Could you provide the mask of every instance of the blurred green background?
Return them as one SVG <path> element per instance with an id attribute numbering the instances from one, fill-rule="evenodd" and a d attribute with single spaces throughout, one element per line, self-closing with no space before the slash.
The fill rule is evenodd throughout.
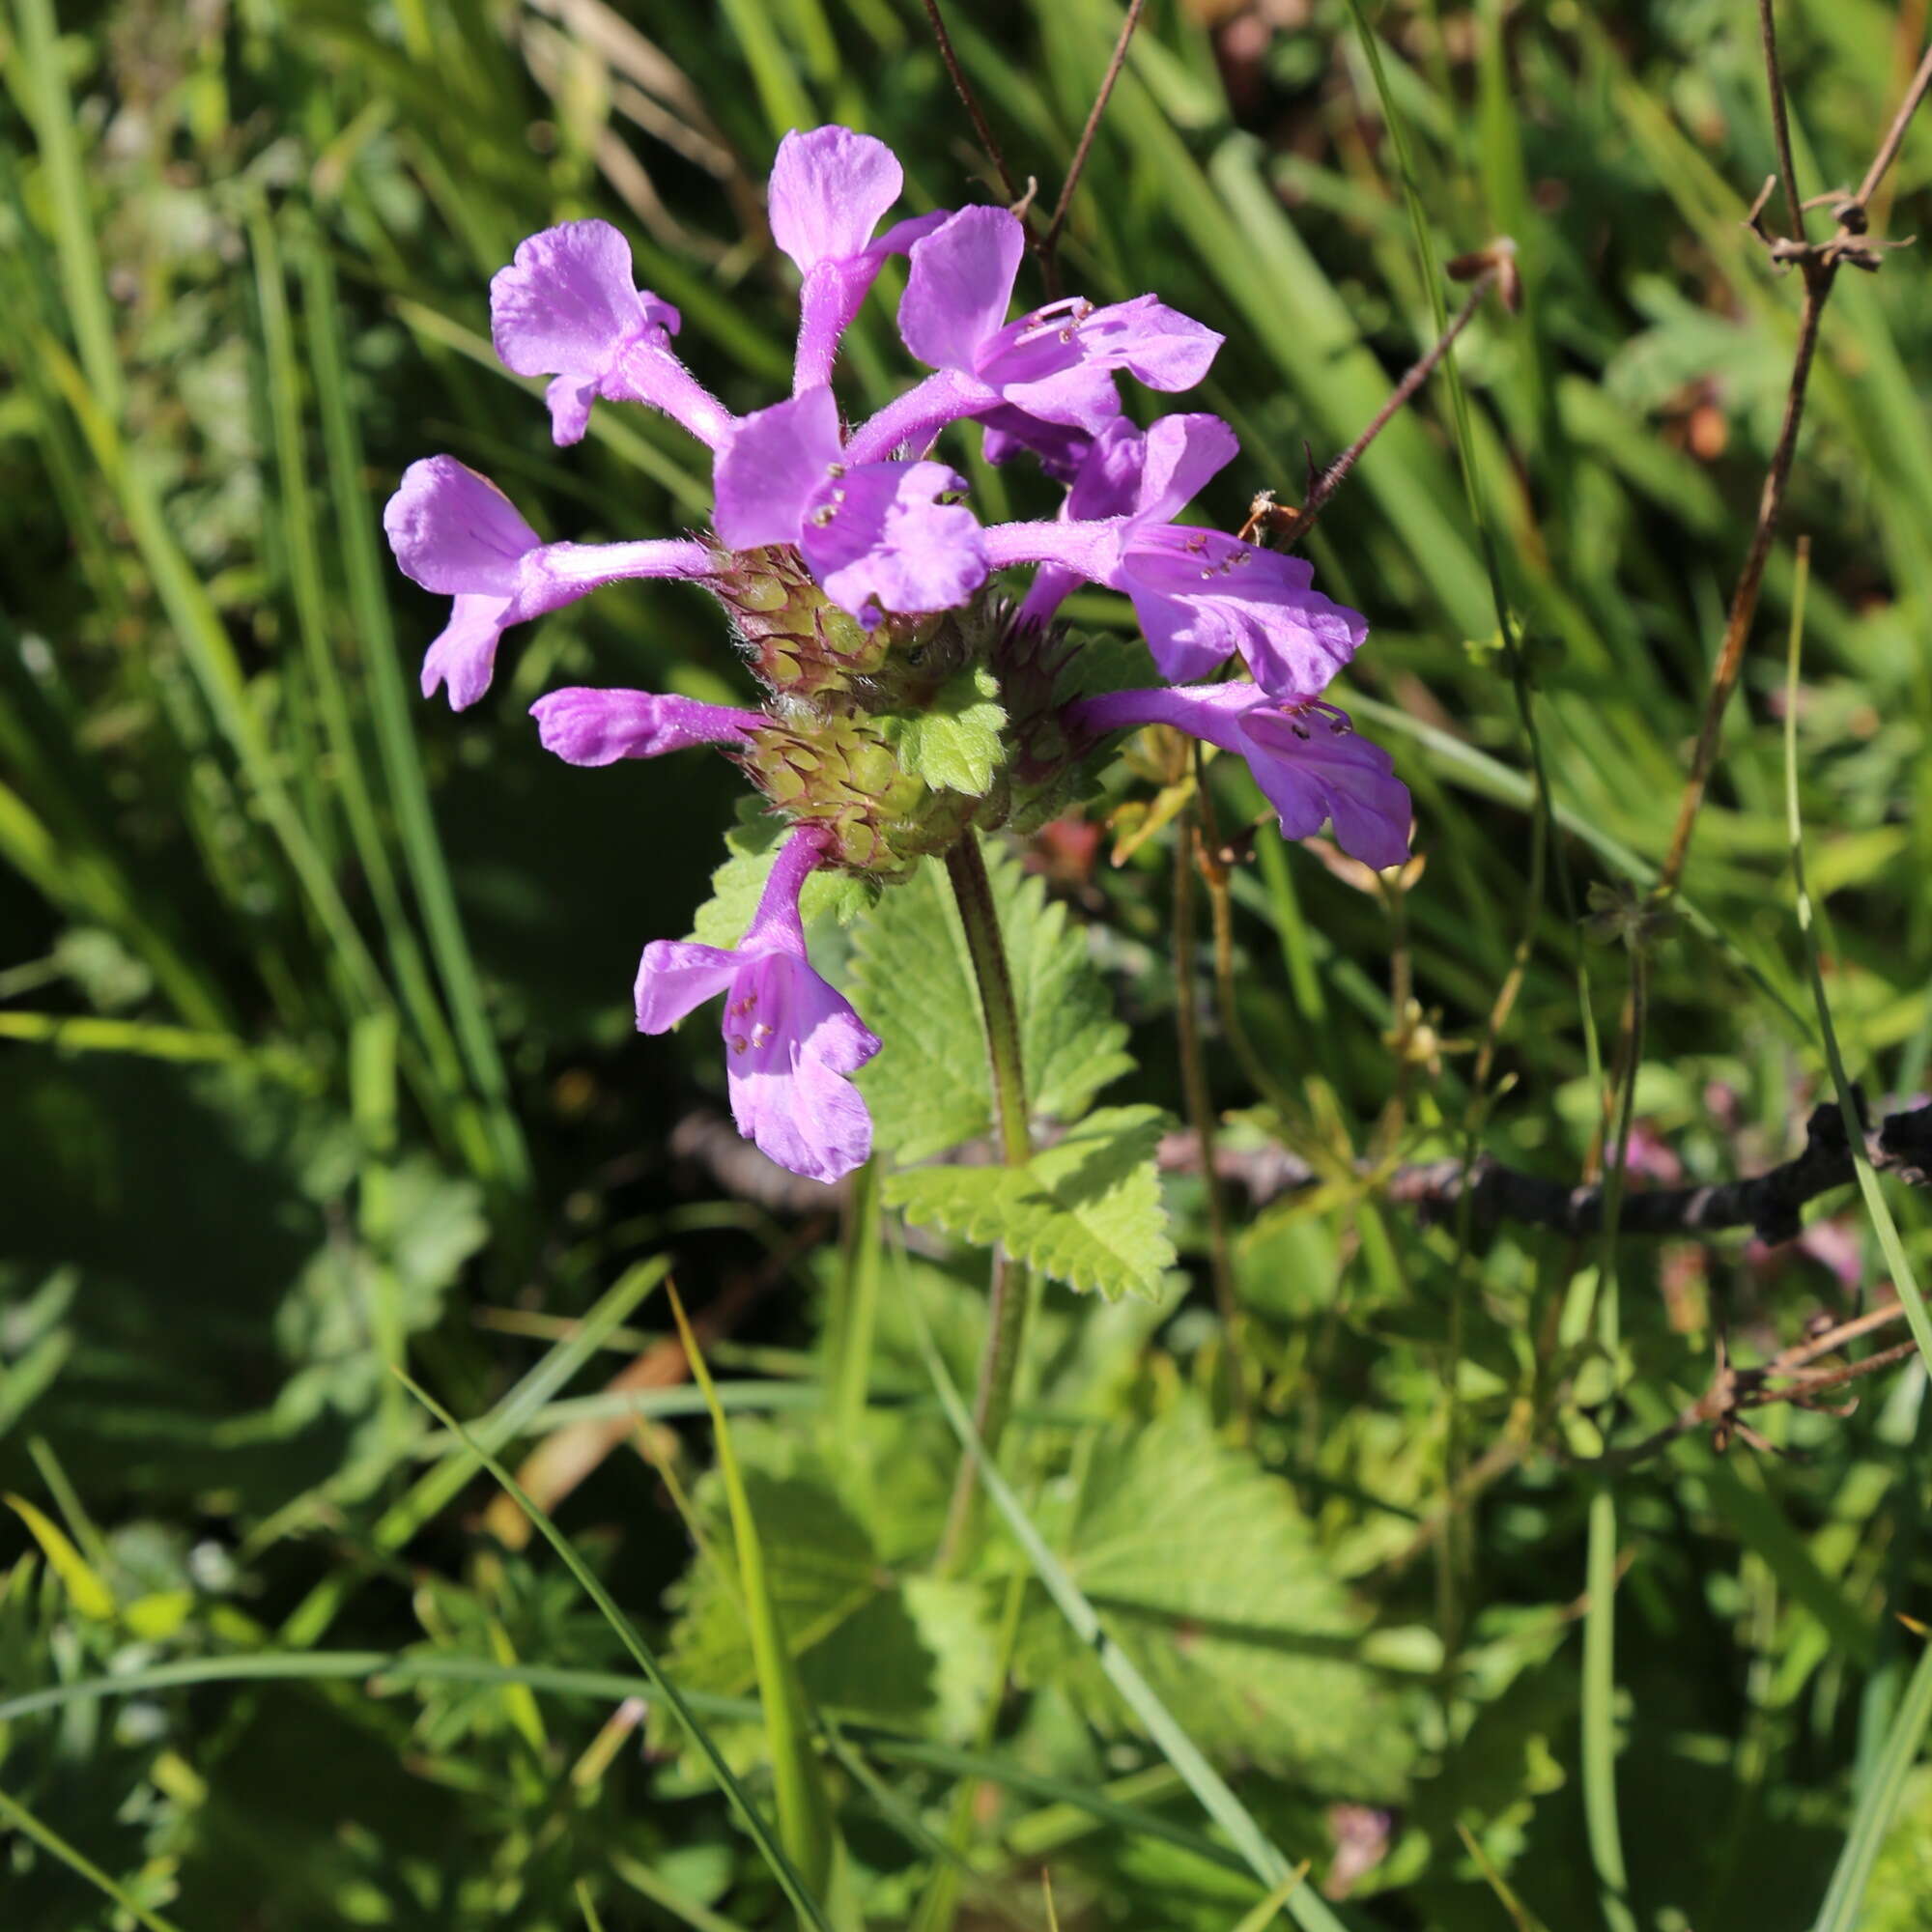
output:
<path id="1" fill-rule="evenodd" d="M 721 760 L 574 772 L 548 758 L 524 715 L 559 681 L 747 690 L 716 613 L 695 591 L 623 584 L 513 636 L 489 700 L 461 718 L 414 696 L 420 651 L 442 619 L 389 565 L 379 510 L 404 465 L 445 449 L 507 487 L 545 537 L 630 538 L 702 526 L 708 467 L 681 432 L 601 405 L 587 440 L 554 447 L 488 348 L 487 280 L 533 228 L 596 213 L 631 238 L 641 280 L 683 309 L 681 348 L 735 411 L 789 381 L 791 270 L 769 244 L 761 186 L 778 136 L 838 119 L 903 158 L 910 210 L 994 196 L 915 0 L 15 0 L 0 12 L 0 1919 L 13 1931 L 786 1923 L 788 1908 L 662 1712 L 634 1730 L 619 1645 L 558 1564 L 490 1499 L 385 1369 L 403 1359 L 457 1415 L 496 1414 L 497 1437 L 627 1607 L 702 1690 L 730 1757 L 762 1801 L 768 1776 L 729 1590 L 705 1566 L 712 1446 L 658 1299 L 668 1264 L 710 1339 L 820 1708 L 855 1895 L 875 1923 L 1234 1927 L 1262 1893 L 995 1538 L 966 1580 L 923 1576 L 954 1451 L 889 1296 L 857 1428 L 827 1433 L 819 1343 L 843 1266 L 839 1207 L 775 1180 L 723 1129 L 719 1057 L 709 1027 L 640 1042 L 627 990 L 641 944 L 681 934 L 722 858 L 739 781 Z M 1379 438 L 1312 547 L 1320 581 L 1374 636 L 1347 681 L 1415 792 L 1426 870 L 1393 907 L 1266 834 L 1233 877 L 1238 1016 L 1251 1052 L 1210 1025 L 1209 1069 L 1237 1146 L 1283 1136 L 1345 1162 L 1369 1148 L 1437 1155 L 1461 1145 L 1467 1051 L 1503 982 L 1527 912 L 1534 941 L 1483 1129 L 1495 1151 L 1574 1175 L 1601 1112 L 1598 1037 L 1614 1037 L 1625 969 L 1571 915 L 1594 881 L 1639 883 L 1664 844 L 1791 366 L 1798 294 L 1742 224 L 1774 159 L 1751 0 L 1388 0 L 1368 9 L 1411 153 L 1431 258 L 1419 257 L 1387 119 L 1349 6 L 1331 0 L 1156 0 L 1148 9 L 1065 232 L 1067 285 L 1101 301 L 1153 289 L 1229 341 L 1198 402 L 1244 442 L 1209 495 L 1233 528 L 1257 489 L 1300 494 L 1434 334 L 1439 263 L 1501 233 L 1518 243 L 1526 299 L 1478 316 L 1457 351 L 1472 402 L 1469 451 L 1564 832 L 1539 911 L 1529 757 L 1439 384 Z M 1259 1406 L 1252 1441 L 1214 1432 L 1225 1339 L 1208 1291 L 1198 1182 L 1170 1189 L 1185 1266 L 1158 1309 L 1055 1294 L 1038 1338 L 1023 1492 L 1179 1717 L 1345 1922 L 1390 1928 L 1619 1925 L 1586 1830 L 1579 1700 L 1620 1752 L 1621 1836 L 1635 1924 L 1804 1928 L 1855 1823 L 1878 1861 L 1861 1924 L 1932 1928 L 1932 1774 L 1879 1776 L 1922 1646 L 1925 1456 L 1915 1365 L 1842 1418 L 1766 1412 L 1789 1457 L 1717 1456 L 1694 1437 L 1617 1483 L 1608 1656 L 1581 1646 L 1593 1484 L 1555 1453 L 1614 1386 L 1646 1427 L 1705 1386 L 1718 1324 L 1753 1359 L 1886 1278 L 1856 1212 L 1826 1202 L 1804 1250 L 1625 1244 L 1622 1338 L 1606 1382 L 1556 1392 L 1556 1332 L 1586 1257 L 1521 1231 L 1466 1254 L 1344 1179 L 1257 1210 L 1236 1193 L 1242 1348 Z M 1795 724 L 1828 988 L 1852 1071 L 1877 1096 L 1923 1090 L 1932 1050 L 1932 275 L 1923 249 L 1844 276 L 1831 304 L 1785 527 L 1814 546 Z M 1657 1178 L 1723 1179 L 1792 1151 L 1826 1091 L 1783 821 L 1783 640 L 1794 572 L 1775 561 L 1688 881 L 1684 931 L 1658 956 L 1637 1109 Z M 957 44 L 1015 172 L 1055 195 L 1122 19 L 1111 0 L 953 8 Z M 1926 31 L 1921 0 L 1788 0 L 1778 11 L 1805 191 L 1857 181 Z M 1121 869 L 1070 834 L 1029 859 L 1090 931 L 1142 1065 L 1132 1094 L 1179 1109 L 1167 860 L 1156 836 Z M 892 271 L 846 344 L 843 395 L 856 414 L 907 381 Z M 917 1263 L 957 1374 L 968 1377 L 982 1305 L 977 1264 Z M 1932 128 L 1916 127 L 1873 211 L 1881 234 L 1932 223 Z M 980 510 L 1038 513 L 1034 482 L 975 469 Z M 1217 768 L 1225 823 L 1257 809 Z"/>

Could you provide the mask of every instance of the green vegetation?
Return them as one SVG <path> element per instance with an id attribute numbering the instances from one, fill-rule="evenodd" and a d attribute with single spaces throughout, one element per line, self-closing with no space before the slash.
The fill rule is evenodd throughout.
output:
<path id="1" fill-rule="evenodd" d="M 1243 440 L 1206 502 L 1224 529 L 1350 444 L 1463 298 L 1442 265 L 1511 236 L 1522 306 L 1490 299 L 1324 509 L 1308 544 L 1321 585 L 1372 621 L 1345 696 L 1415 792 L 1421 867 L 1380 881 L 1319 843 L 1282 847 L 1238 762 L 1131 750 L 1083 821 L 987 842 L 1033 1106 L 1066 1130 L 1014 1174 L 939 1158 L 996 1128 L 967 940 L 936 860 L 883 897 L 814 880 L 814 953 L 887 1043 L 864 1078 L 882 1154 L 841 1200 L 790 1181 L 730 1134 L 711 1018 L 640 1041 L 626 994 L 645 940 L 740 933 L 773 851 L 719 758 L 571 771 L 542 752 L 526 707 L 560 682 L 616 683 L 742 703 L 750 685 L 699 591 L 625 582 L 512 635 L 488 700 L 458 717 L 413 691 L 440 611 L 391 568 L 378 519 L 404 465 L 441 449 L 502 479 L 547 540 L 678 533 L 708 513 L 707 453 L 660 417 L 601 404 L 571 452 L 489 350 L 487 280 L 532 229 L 592 213 L 621 224 L 701 377 L 736 411 L 786 389 L 796 300 L 757 200 L 780 134 L 836 119 L 892 143 L 915 211 L 1000 196 L 916 0 L 0 0 L 0 1921 L 8 1930 L 858 1926 L 1918 1932 L 1932 1928 L 1932 1575 L 1919 1362 L 1647 1441 L 1732 1368 L 1750 1369 L 1898 1288 L 1922 1327 L 1928 1221 L 1910 1188 L 1869 1168 L 1806 1206 L 1800 1244 L 1631 1227 L 1644 1189 L 1753 1175 L 1800 1151 L 1812 1109 L 1932 1089 L 1932 246 L 1837 276 L 1759 613 L 1668 929 L 1650 911 L 1790 379 L 1802 291 L 1745 222 L 1777 157 L 1751 0 L 1152 0 L 1060 238 L 1064 284 L 1102 301 L 1150 290 L 1229 336 L 1201 397 Z M 957 52 L 1010 165 L 1051 210 L 1122 22 L 1118 0 L 952 5 Z M 1784 0 L 1777 10 L 1800 192 L 1857 185 L 1919 60 L 1922 8 Z M 1394 1199 L 1390 1171 L 1475 1151 L 1569 1186 L 1627 1112 L 1608 1232 L 1574 1236 Z M 997 1237 L 1031 1297 L 1018 1381 L 978 1509 L 954 1511 Z M 999 696 L 967 673 L 898 746 L 933 782 L 989 783 Z M 902 384 L 895 265 L 846 342 L 840 382 L 868 408 Z M 1932 125 L 1917 121 L 1870 208 L 1874 237 L 1932 232 Z M 1224 1166 L 1218 1214 L 1188 1141 L 1180 994 L 1198 1013 Z M 1050 515 L 1037 478 L 974 456 L 983 508 Z M 1212 823 L 1176 946 L 1175 848 Z M 1069 608 L 1089 633 L 1129 632 L 1126 601 L 1088 590 Z M 1910 1339 L 1893 1320 L 1821 1369 Z"/>

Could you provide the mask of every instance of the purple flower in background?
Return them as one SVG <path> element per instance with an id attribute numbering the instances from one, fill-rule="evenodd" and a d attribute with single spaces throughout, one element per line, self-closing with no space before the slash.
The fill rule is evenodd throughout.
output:
<path id="1" fill-rule="evenodd" d="M 733 419 L 696 381 L 668 346 L 681 322 L 676 308 L 636 286 L 630 246 L 620 232 L 603 220 L 587 219 L 555 226 L 527 238 L 491 283 L 492 335 L 498 358 L 517 375 L 553 375 L 547 393 L 554 442 L 567 445 L 582 439 L 593 399 L 639 402 L 662 410 L 700 440 L 715 447 Z"/>
<path id="2" fill-rule="evenodd" d="M 1336 840 L 1348 854 L 1378 869 L 1402 864 L 1408 857 L 1411 804 L 1407 788 L 1394 777 L 1390 754 L 1355 734 L 1345 713 L 1323 703 L 1276 699 L 1252 683 L 1232 683 L 1120 692 L 1078 701 L 1067 709 L 1071 724 L 1094 735 L 1152 724 L 1168 724 L 1245 758 L 1257 782 L 1278 816 L 1283 837 L 1299 839 L 1318 832 L 1324 819 L 1332 821 Z"/>
<path id="3" fill-rule="evenodd" d="M 401 570 L 424 589 L 454 597 L 450 621 L 427 651 L 421 677 L 425 697 L 446 683 L 452 708 L 461 710 L 478 700 L 491 682 L 497 644 L 504 630 L 578 599 L 604 584 L 628 578 L 704 578 L 713 566 L 705 545 L 690 540 L 651 540 L 603 545 L 545 544 L 497 487 L 452 457 L 437 456 L 412 464 L 384 509 L 384 528 Z"/>
<path id="4" fill-rule="evenodd" d="M 1044 625 L 1072 582 L 1084 577 L 1128 595 L 1160 671 L 1172 679 L 1203 679 L 1237 651 L 1264 691 L 1285 700 L 1312 696 L 1345 666 L 1366 635 L 1366 620 L 1312 589 L 1312 568 L 1306 561 L 1242 542 L 1214 530 L 1168 523 L 1238 451 L 1234 431 L 1210 413 L 1161 417 L 1142 439 L 1120 429 L 1091 451 L 1060 522 L 1000 525 L 985 531 L 986 555 L 993 569 L 1032 560 L 1058 568 L 1025 602 L 1028 623 Z M 1080 517 L 1078 499 L 1122 500 L 1138 465 L 1126 515 Z"/>
<path id="5" fill-rule="evenodd" d="M 607 765 L 622 759 L 652 757 L 704 744 L 741 746 L 768 722 L 762 713 L 635 690 L 570 687 L 546 695 L 531 706 L 545 747 L 570 764 L 590 767 Z"/>
<path id="6" fill-rule="evenodd" d="M 1148 295 L 1099 308 L 1078 297 L 1053 302 L 1008 325 L 1006 318 L 1025 245 L 1020 220 L 1004 209 L 969 206 L 913 244 L 907 287 L 899 308 L 900 334 L 909 351 L 937 371 L 856 430 L 851 444 L 854 460 L 873 460 L 906 444 L 921 449 L 947 422 L 1006 408 L 1051 424 L 1096 434 L 1121 409 L 1112 372 L 1124 369 L 1150 387 L 1173 392 L 1201 382 L 1224 338 Z"/>
<path id="7" fill-rule="evenodd" d="M 794 394 L 830 383 L 840 336 L 857 314 L 886 260 L 948 220 L 944 211 L 898 221 L 875 241 L 872 232 L 901 193 L 904 174 L 895 155 L 879 140 L 836 126 L 787 133 L 780 144 L 770 179 L 769 211 L 774 242 L 802 271 L 801 321 L 795 358 Z"/>
<path id="8" fill-rule="evenodd" d="M 988 574 L 980 526 L 970 508 L 938 499 L 965 489 L 964 479 L 942 463 L 927 462 L 848 463 L 831 390 L 819 387 L 741 419 L 720 450 L 715 467 L 715 525 L 722 539 L 736 550 L 785 543 L 796 547 L 831 599 L 870 629 L 883 611 L 914 613 L 951 609 L 967 601 Z"/>
<path id="9" fill-rule="evenodd" d="M 753 920 L 738 948 L 727 950 L 687 942 L 656 941 L 645 949 L 636 985 L 637 1025 L 645 1034 L 661 1034 L 710 998 L 723 993 L 729 1093 L 735 1122 L 768 1156 L 794 1173 L 830 1183 L 861 1165 L 871 1151 L 871 1119 L 850 1077 L 880 1049 L 850 1005 L 808 964 L 799 902 L 805 880 L 822 861 L 821 833 L 802 827 L 791 833 L 773 868 Z"/>

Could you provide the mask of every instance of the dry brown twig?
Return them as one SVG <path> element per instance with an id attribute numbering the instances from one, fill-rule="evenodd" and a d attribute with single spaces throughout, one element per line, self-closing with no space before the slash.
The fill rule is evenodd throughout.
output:
<path id="1" fill-rule="evenodd" d="M 1875 273 L 1888 247 L 1906 244 L 1874 242 L 1866 238 L 1869 203 L 1899 151 L 1907 126 L 1932 82 L 1932 45 L 1926 51 L 1860 186 L 1847 196 L 1834 194 L 1800 201 L 1791 158 L 1772 0 L 1760 0 L 1760 22 L 1780 170 L 1793 231 L 1789 237 L 1773 234 L 1764 214 L 1778 177 L 1768 180 L 1746 218 L 1777 268 L 1798 270 L 1804 286 L 1798 336 L 1780 428 L 1761 493 L 1752 536 L 1733 596 L 1672 838 L 1655 888 L 1658 897 L 1670 896 L 1681 883 L 1696 820 L 1705 797 L 1725 713 L 1738 681 L 1789 478 L 1824 311 L 1839 270 L 1845 266 Z M 1805 208 L 1828 206 L 1834 223 L 1833 234 L 1818 243 L 1807 240 L 1803 224 Z"/>
<path id="2" fill-rule="evenodd" d="M 1801 1210 L 1810 1201 L 1856 1180 L 1856 1168 L 1838 1106 L 1833 1100 L 1815 1108 L 1807 1120 L 1805 1146 L 1798 1155 L 1757 1176 L 1703 1185 L 1625 1191 L 1618 1219 L 1619 1234 L 1645 1236 L 1699 1235 L 1747 1228 L 1771 1245 L 1794 1238 L 1801 1229 Z M 1517 1169 L 1486 1155 L 1467 1165 L 1461 1156 L 1380 1169 L 1368 1165 L 1356 1171 L 1362 1185 L 1381 1198 L 1406 1207 L 1427 1221 L 1446 1221 L 1463 1206 L 1465 1189 L 1471 1225 L 1484 1228 L 1511 1222 L 1574 1236 L 1601 1232 L 1605 1189 L 1600 1184 L 1574 1186 Z M 1932 1181 L 1932 1103 L 1889 1115 L 1865 1135 L 1865 1151 L 1873 1168 L 1916 1186 Z M 1325 1179 L 1285 1149 L 1222 1149 L 1215 1159 L 1219 1176 L 1244 1184 L 1254 1206 Z M 1172 1170 L 1186 1166 L 1186 1154 L 1178 1137 L 1162 1144 L 1161 1162 Z"/>
<path id="3" fill-rule="evenodd" d="M 1708 1427 L 1714 1449 L 1721 1454 L 1735 1438 L 1761 1452 L 1775 1452 L 1776 1446 L 1742 1419 L 1747 1411 L 1780 1404 L 1843 1417 L 1853 1412 L 1857 1403 L 1829 1404 L 1824 1396 L 1902 1363 L 1918 1351 L 1913 1339 L 1882 1348 L 1870 1355 L 1822 1368 L 1814 1365 L 1866 1335 L 1904 1320 L 1904 1305 L 1894 1300 L 1849 1320 L 1835 1322 L 1822 1315 L 1813 1318 L 1805 1337 L 1756 1367 L 1738 1368 L 1732 1361 L 1727 1338 L 1719 1329 L 1715 1342 L 1716 1364 L 1710 1387 L 1667 1424 L 1636 1443 L 1589 1459 L 1575 1459 L 1588 1467 L 1629 1468 L 1651 1459 L 1684 1436 Z"/>
<path id="4" fill-rule="evenodd" d="M 1521 287 L 1514 241 L 1504 236 L 1472 254 L 1460 257 L 1446 265 L 1450 278 L 1471 284 L 1463 304 L 1438 338 L 1402 377 L 1377 414 L 1345 451 L 1318 474 L 1313 469 L 1302 504 L 1297 509 L 1277 505 L 1268 490 L 1258 495 L 1238 534 L 1242 541 L 1255 541 L 1264 534 L 1280 540 L 1283 549 L 1292 549 L 1306 539 L 1325 505 L 1389 421 L 1412 399 L 1475 315 L 1486 295 L 1494 287 L 1511 314 L 1520 306 Z"/>

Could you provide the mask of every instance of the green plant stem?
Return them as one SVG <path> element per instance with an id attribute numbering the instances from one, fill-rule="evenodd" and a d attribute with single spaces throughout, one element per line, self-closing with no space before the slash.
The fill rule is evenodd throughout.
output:
<path id="1" fill-rule="evenodd" d="M 1018 1011 L 989 877 L 977 835 L 970 830 L 946 852 L 947 871 L 960 916 L 980 997 L 988 1052 L 997 1131 L 1003 1159 L 1008 1166 L 1024 1167 L 1032 1152 Z M 988 1327 L 974 1398 L 973 1425 L 988 1455 L 995 1455 L 1011 1405 L 1031 1294 L 1026 1271 L 1001 1250 L 995 1250 L 989 1293 Z M 938 1565 L 943 1574 L 954 1568 L 969 1541 L 977 1512 L 980 1489 L 974 1458 L 962 1457 L 939 1550 Z"/>
<path id="2" fill-rule="evenodd" d="M 1601 1907 L 1608 1932 L 1635 1932 L 1620 1825 L 1616 1784 L 1614 1619 L 1617 1539 L 1616 1504 L 1612 1486 L 1605 1479 L 1591 1496 L 1588 1519 L 1581 1764 L 1586 1833 L 1601 1890 Z M 1636 1086 L 1642 1060 L 1648 1009 L 1647 937 L 1639 932 L 1630 937 L 1630 994 L 1621 1084 L 1605 1179 L 1602 1243 L 1595 1291 L 1598 1338 L 1613 1369 L 1620 1341 L 1620 1316 L 1617 1284 L 1617 1241 Z"/>

